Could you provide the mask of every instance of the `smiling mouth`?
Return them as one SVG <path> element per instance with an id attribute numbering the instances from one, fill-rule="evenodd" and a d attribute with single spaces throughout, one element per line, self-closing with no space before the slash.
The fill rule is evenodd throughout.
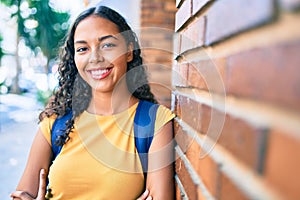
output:
<path id="1" fill-rule="evenodd" d="M 98 80 L 100 80 L 106 78 L 111 72 L 113 68 L 114 67 L 110 67 L 108 68 L 102 69 L 98 69 L 88 70 L 89 74 L 90 73 L 92 78 Z"/>

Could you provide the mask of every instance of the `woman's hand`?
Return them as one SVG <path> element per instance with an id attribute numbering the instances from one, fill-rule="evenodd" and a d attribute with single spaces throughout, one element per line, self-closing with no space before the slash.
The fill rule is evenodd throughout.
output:
<path id="1" fill-rule="evenodd" d="M 10 195 L 12 199 L 29 200 L 45 200 L 46 188 L 46 177 L 47 177 L 45 169 L 41 169 L 40 171 L 39 182 L 38 194 L 36 199 L 33 197 L 28 193 L 24 191 L 16 191 L 14 192 Z"/>
<path id="2" fill-rule="evenodd" d="M 147 188 L 145 191 L 137 200 L 152 200 L 152 198 L 153 197 L 149 196 L 149 191 Z"/>

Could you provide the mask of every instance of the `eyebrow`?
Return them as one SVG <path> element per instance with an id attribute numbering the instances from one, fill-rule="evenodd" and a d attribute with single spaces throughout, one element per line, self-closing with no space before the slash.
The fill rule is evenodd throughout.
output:
<path id="1" fill-rule="evenodd" d="M 103 36 L 98 39 L 99 41 L 100 42 L 104 40 L 110 38 L 114 38 L 112 39 L 118 40 L 118 38 L 112 35 L 105 35 L 107 36 Z"/>
<path id="2" fill-rule="evenodd" d="M 107 39 L 112 38 L 116 40 L 118 40 L 118 38 L 112 35 L 105 35 L 107 36 L 103 36 L 98 39 L 99 42 L 103 42 L 102 41 Z M 75 44 L 78 43 L 87 43 L 87 42 L 83 40 L 79 40 L 74 42 Z"/>

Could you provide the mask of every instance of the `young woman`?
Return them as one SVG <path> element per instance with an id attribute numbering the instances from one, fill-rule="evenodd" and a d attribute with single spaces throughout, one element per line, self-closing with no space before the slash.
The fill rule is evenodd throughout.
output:
<path id="1" fill-rule="evenodd" d="M 141 52 L 137 38 L 122 16 L 109 8 L 102 6 L 87 9 L 77 18 L 71 28 L 62 53 L 59 68 L 59 86 L 52 101 L 40 115 L 40 127 L 33 142 L 27 165 L 15 192 L 10 195 L 14 199 L 45 199 L 46 187 L 46 177 L 48 177 L 48 187 L 46 197 L 52 199 L 143 199 L 174 199 L 172 128 L 172 120 L 175 116 L 166 107 L 159 105 L 156 116 L 153 140 L 149 149 L 148 166 L 147 173 L 143 172 L 134 139 L 134 118 L 138 104 L 142 100 L 155 103 L 156 102 L 148 84 L 146 74 L 142 64 Z M 73 116 L 66 123 L 66 130 L 63 135 L 56 138 L 55 145 L 62 145 L 62 150 L 52 163 L 53 157 L 51 139 L 51 130 L 56 118 L 64 116 L 71 111 Z"/>

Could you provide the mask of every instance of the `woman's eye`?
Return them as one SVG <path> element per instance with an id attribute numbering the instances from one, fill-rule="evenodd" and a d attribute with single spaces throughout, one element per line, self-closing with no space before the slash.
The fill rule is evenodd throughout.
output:
<path id="1" fill-rule="evenodd" d="M 111 43 L 106 43 L 102 45 L 102 48 L 112 48 L 116 46 L 115 44 Z"/>
<path id="2" fill-rule="evenodd" d="M 83 52 L 87 50 L 87 48 L 86 47 L 82 47 L 77 49 L 76 48 L 76 52 Z"/>

